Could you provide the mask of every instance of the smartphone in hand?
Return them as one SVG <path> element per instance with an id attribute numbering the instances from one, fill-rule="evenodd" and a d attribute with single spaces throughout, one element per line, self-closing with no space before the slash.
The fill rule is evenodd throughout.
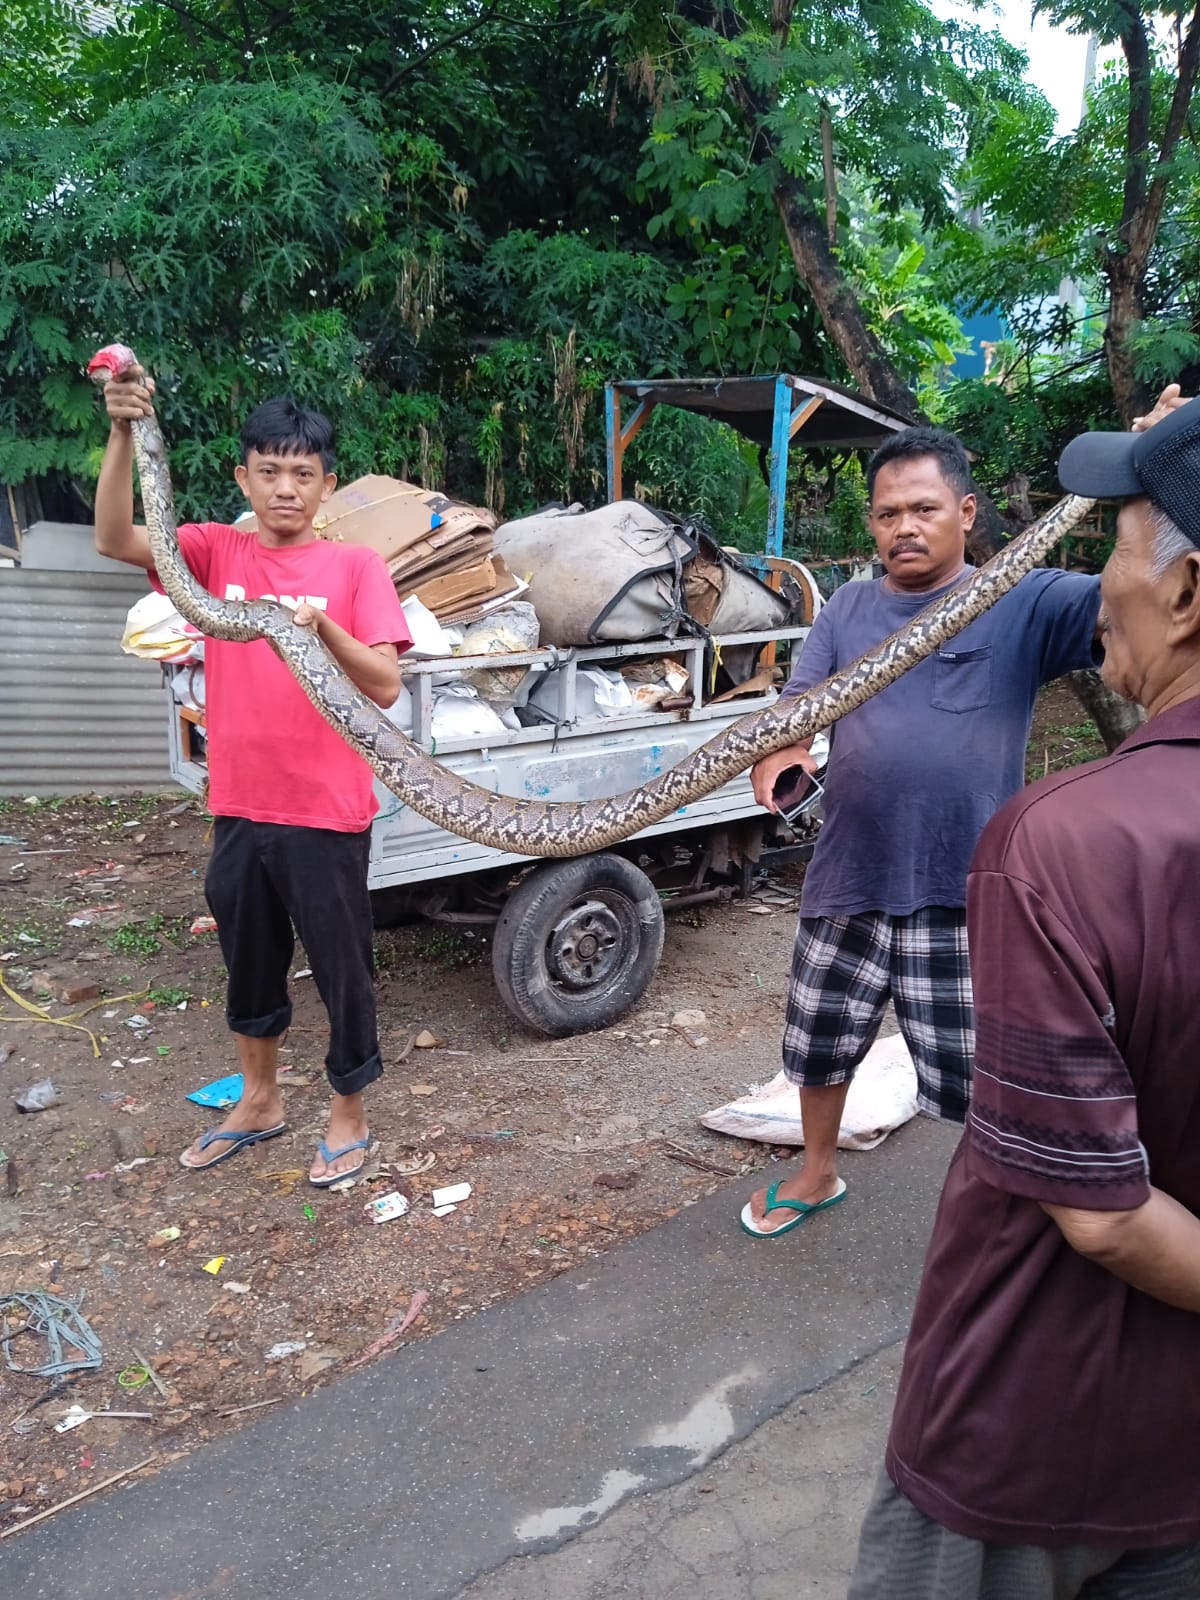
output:
<path id="1" fill-rule="evenodd" d="M 823 786 L 815 776 L 809 774 L 804 767 L 797 765 L 783 770 L 777 779 L 772 792 L 772 798 L 778 813 L 789 822 L 809 811 L 817 804 L 824 792 Z"/>

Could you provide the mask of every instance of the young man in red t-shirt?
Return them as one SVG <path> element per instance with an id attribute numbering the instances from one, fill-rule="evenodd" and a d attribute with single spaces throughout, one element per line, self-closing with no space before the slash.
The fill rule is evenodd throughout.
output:
<path id="1" fill-rule="evenodd" d="M 276 1077 L 279 1041 L 292 1017 L 287 981 L 297 930 L 331 1023 L 326 1069 L 334 1093 L 326 1136 L 310 1169 L 310 1182 L 324 1188 L 362 1168 L 370 1141 L 362 1091 L 382 1073 L 376 1025 L 372 924 L 367 882 L 371 820 L 376 810 L 370 768 L 318 714 L 268 644 L 207 640 L 205 648 L 210 808 L 215 818 L 215 845 L 204 885 L 229 973 L 227 1020 L 236 1038 L 244 1084 L 243 1096 L 222 1125 L 203 1134 L 180 1158 L 185 1168 L 203 1169 L 286 1129 Z M 332 427 L 325 418 L 283 397 L 260 406 L 245 422 L 236 477 L 258 522 L 255 533 L 218 523 L 188 524 L 178 529 L 182 554 L 197 580 L 221 599 L 275 599 L 293 609 L 296 625 L 314 629 L 361 692 L 384 708 L 399 692 L 398 654 L 412 642 L 395 590 L 380 556 L 363 547 L 318 540 L 313 517 L 335 489 Z M 153 382 L 136 366 L 111 377 L 103 391 L 112 426 L 95 498 L 96 547 L 102 554 L 146 569 L 158 585 L 146 529 L 133 525 L 131 420 L 151 413 Z"/>

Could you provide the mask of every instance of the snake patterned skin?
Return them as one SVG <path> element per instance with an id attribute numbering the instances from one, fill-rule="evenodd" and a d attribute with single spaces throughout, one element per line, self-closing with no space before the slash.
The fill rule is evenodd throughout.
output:
<path id="1" fill-rule="evenodd" d="M 452 773 L 390 722 L 377 705 L 357 690 L 314 631 L 296 626 L 287 607 L 271 601 L 220 601 L 197 582 L 181 556 L 164 441 L 155 416 L 133 421 L 132 432 L 150 544 L 161 583 L 181 616 L 211 638 L 241 642 L 267 640 L 317 711 L 367 762 L 384 786 L 421 816 L 464 839 L 520 856 L 571 857 L 608 848 L 721 787 L 767 755 L 806 740 L 874 696 L 985 612 L 1036 566 L 1094 504 L 1081 497 L 1066 497 L 953 592 L 932 605 L 874 649 L 797 698 L 745 715 L 673 768 L 639 788 L 617 796 L 584 802 L 531 800 L 495 794 Z M 92 360 L 88 372 L 101 383 L 136 360 L 125 346 L 109 346 Z"/>

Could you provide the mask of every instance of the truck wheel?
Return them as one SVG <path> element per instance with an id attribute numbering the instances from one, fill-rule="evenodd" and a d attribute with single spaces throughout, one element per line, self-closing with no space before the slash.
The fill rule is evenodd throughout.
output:
<path id="1" fill-rule="evenodd" d="M 559 1036 L 604 1027 L 626 1013 L 644 993 L 660 959 L 664 936 L 664 914 L 657 894 L 647 875 L 621 855 L 602 853 L 538 866 L 523 879 L 505 905 L 493 937 L 492 956 L 494 978 L 505 1004 L 523 1022 L 546 1035 Z"/>

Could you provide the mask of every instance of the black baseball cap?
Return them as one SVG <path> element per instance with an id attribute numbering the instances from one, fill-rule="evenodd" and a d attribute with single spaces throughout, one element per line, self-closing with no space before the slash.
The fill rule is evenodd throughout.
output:
<path id="1" fill-rule="evenodd" d="M 1097 498 L 1125 499 L 1146 496 L 1169 517 L 1192 543 L 1200 548 L 1200 397 L 1186 404 L 1143 433 L 1091 432 L 1069 442 L 1058 463 L 1059 483 L 1070 493 Z"/>

